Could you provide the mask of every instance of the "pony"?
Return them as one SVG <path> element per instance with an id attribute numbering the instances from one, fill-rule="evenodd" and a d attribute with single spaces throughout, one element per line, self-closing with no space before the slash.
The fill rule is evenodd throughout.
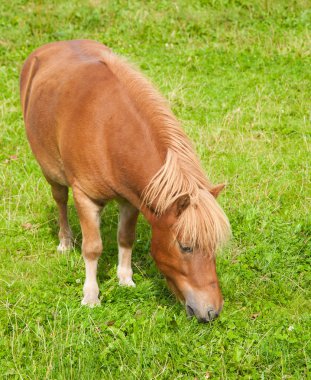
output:
<path id="1" fill-rule="evenodd" d="M 223 300 L 216 272 L 215 252 L 230 237 L 230 223 L 215 198 L 225 185 L 212 185 L 205 175 L 191 143 L 164 99 L 143 75 L 129 63 L 101 43 L 88 40 L 74 40 L 49 43 L 37 49 L 28 57 L 23 66 L 20 79 L 21 103 L 26 132 L 32 151 L 51 189 L 59 214 L 59 242 L 58 251 L 63 252 L 72 248 L 72 235 L 67 216 L 68 187 L 71 188 L 82 231 L 82 254 L 84 259 L 86 275 L 83 291 L 82 304 L 92 306 L 100 304 L 97 277 L 97 265 L 103 248 L 100 232 L 100 212 L 108 201 L 116 200 L 119 204 L 117 277 L 121 285 L 134 286 L 131 264 L 132 246 L 135 239 L 135 227 L 139 211 L 146 218 L 152 229 L 151 254 L 157 266 L 166 279 L 169 287 L 185 305 L 188 316 L 196 316 L 199 321 L 207 322 L 218 316 L 223 306 Z"/>

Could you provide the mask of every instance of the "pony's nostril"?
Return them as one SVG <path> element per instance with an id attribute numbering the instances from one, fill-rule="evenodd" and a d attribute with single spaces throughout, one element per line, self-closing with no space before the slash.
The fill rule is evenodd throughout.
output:
<path id="1" fill-rule="evenodd" d="M 187 305 L 186 306 L 186 310 L 188 317 L 191 317 L 195 314 L 193 308 L 191 306 Z"/>
<path id="2" fill-rule="evenodd" d="M 210 321 L 217 317 L 218 315 L 213 308 L 209 308 L 207 312 L 208 316 L 208 320 Z"/>

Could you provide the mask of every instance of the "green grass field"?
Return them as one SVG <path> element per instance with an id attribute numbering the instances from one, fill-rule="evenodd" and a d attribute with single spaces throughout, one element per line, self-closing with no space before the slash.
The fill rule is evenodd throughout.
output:
<path id="1" fill-rule="evenodd" d="M 276 379 L 311 379 L 310 346 L 311 307 L 310 282 L 310 172 L 311 12 L 307 0 L 275 0 L 115 1 L 49 1 L 3 0 L 0 4 L 0 319 L 0 378 L 7 379 Z M 57 211 L 49 189 L 31 153 L 25 136 L 19 101 L 19 74 L 23 61 L 32 50 L 48 41 L 88 37 L 103 42 L 135 63 L 155 84 L 166 97 L 194 143 L 208 177 L 215 183 L 225 182 L 229 185 L 219 200 L 232 223 L 233 237 L 231 244 L 218 257 L 218 272 L 226 305 L 219 319 L 209 324 L 198 324 L 196 320 L 188 320 L 184 309 L 171 294 L 149 255 L 150 230 L 146 222 L 140 218 L 133 259 L 135 289 L 119 288 L 116 278 L 117 246 L 116 242 L 117 208 L 113 203 L 104 210 L 102 228 L 104 247 L 99 274 L 102 306 L 92 309 L 80 306 L 85 267 L 80 252 L 81 234 L 78 220 L 71 198 L 70 217 L 76 241 L 76 250 L 63 256 L 57 253 Z"/>

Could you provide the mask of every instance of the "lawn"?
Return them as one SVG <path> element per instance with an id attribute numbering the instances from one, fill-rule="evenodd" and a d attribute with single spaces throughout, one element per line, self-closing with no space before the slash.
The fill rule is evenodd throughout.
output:
<path id="1" fill-rule="evenodd" d="M 307 0 L 286 1 L 233 0 L 155 1 L 49 1 L 3 0 L 0 4 L 0 315 L 0 378 L 7 379 L 272 379 L 311 379 L 310 346 L 311 306 L 310 281 L 311 247 L 310 198 L 311 192 L 310 177 L 311 11 Z M 209 324 L 200 324 L 194 319 L 188 320 L 184 309 L 171 294 L 149 255 L 150 230 L 145 220 L 140 217 L 133 257 L 134 280 L 138 287 L 131 289 L 119 287 L 116 278 L 117 249 L 116 232 L 118 218 L 116 204 L 109 204 L 102 215 L 102 234 L 104 246 L 99 275 L 102 306 L 91 309 L 80 306 L 85 267 L 80 252 L 81 232 L 71 197 L 70 202 L 70 220 L 75 237 L 75 250 L 64 255 L 57 253 L 57 211 L 49 189 L 32 155 L 25 136 L 19 101 L 19 73 L 23 62 L 31 51 L 48 41 L 89 37 L 104 43 L 136 64 L 152 81 L 169 101 L 176 115 L 193 141 L 206 173 L 213 183 L 226 182 L 228 187 L 219 200 L 230 220 L 233 232 L 232 242 L 217 256 L 217 267 L 225 302 L 221 317 Z"/>

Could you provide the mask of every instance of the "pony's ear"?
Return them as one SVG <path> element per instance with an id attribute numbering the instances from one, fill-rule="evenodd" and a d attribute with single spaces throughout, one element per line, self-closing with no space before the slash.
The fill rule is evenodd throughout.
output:
<path id="1" fill-rule="evenodd" d="M 219 184 L 215 186 L 210 190 L 209 190 L 212 195 L 216 198 L 217 198 L 220 192 L 225 188 L 225 184 Z"/>
<path id="2" fill-rule="evenodd" d="M 176 217 L 179 217 L 184 210 L 190 205 L 190 197 L 188 194 L 184 194 L 177 199 L 176 204 L 176 213 L 175 211 Z"/>

